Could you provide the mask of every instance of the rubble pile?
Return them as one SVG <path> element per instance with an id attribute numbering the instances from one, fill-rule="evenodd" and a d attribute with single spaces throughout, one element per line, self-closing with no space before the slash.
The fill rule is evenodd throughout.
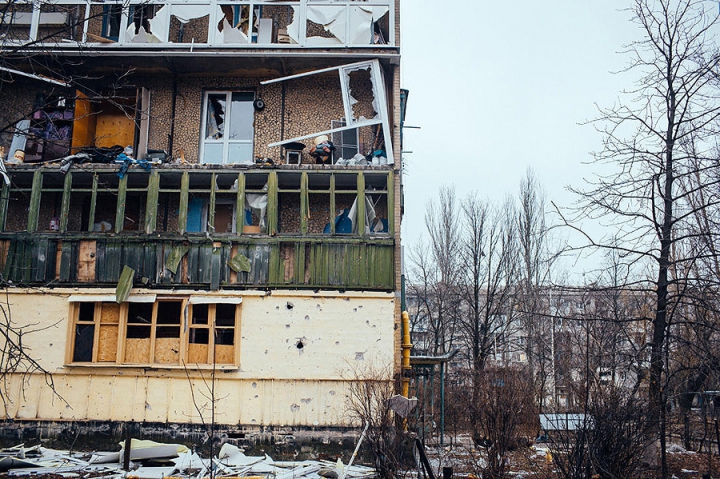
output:
<path id="1" fill-rule="evenodd" d="M 375 476 L 375 470 L 369 467 L 354 465 L 344 465 L 340 459 L 336 462 L 311 460 L 299 461 L 275 461 L 269 456 L 246 456 L 242 450 L 232 444 L 224 444 L 216 456 L 211 459 L 203 458 L 183 445 L 158 443 L 133 439 L 130 443 L 129 461 L 125 461 L 125 451 L 84 453 L 53 450 L 38 446 L 26 448 L 22 445 L 0 450 L 0 474 L 11 476 L 35 476 L 47 474 L 56 474 L 64 477 L 123 478 L 149 479 L 229 477 L 251 479 L 293 479 L 297 478 L 318 479 L 360 479 Z"/>

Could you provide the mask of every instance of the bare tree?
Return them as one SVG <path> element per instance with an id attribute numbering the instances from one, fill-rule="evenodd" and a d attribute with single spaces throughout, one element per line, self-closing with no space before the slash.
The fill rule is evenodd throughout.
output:
<path id="1" fill-rule="evenodd" d="M 533 383 L 541 411 L 544 406 L 548 384 L 553 382 L 550 376 L 552 369 L 552 315 L 549 309 L 550 286 L 553 282 L 552 273 L 556 261 L 562 249 L 552 244 L 546 213 L 545 195 L 533 171 L 529 168 L 520 183 L 518 198 L 519 206 L 516 217 L 519 248 L 522 258 L 519 275 L 520 279 L 517 290 L 517 298 L 525 340 L 525 351 L 530 369 L 533 373 Z"/>
<path id="2" fill-rule="evenodd" d="M 479 389 L 477 408 L 473 408 L 472 417 L 475 423 L 475 441 L 486 448 L 487 453 L 486 466 L 483 477 L 494 478 L 505 478 L 508 470 L 507 454 L 513 449 L 526 444 L 533 439 L 536 429 L 537 415 L 533 394 L 526 386 L 529 379 L 527 371 L 513 367 L 494 367 L 485 369 Z"/>
<path id="3" fill-rule="evenodd" d="M 430 331 L 427 352 L 433 355 L 442 354 L 450 351 L 455 340 L 455 327 L 460 309 L 460 297 L 459 288 L 461 280 L 461 263 L 458 254 L 461 244 L 460 218 L 454 188 L 444 187 L 440 190 L 438 201 L 431 200 L 427 208 L 425 219 L 429 240 L 429 244 L 420 243 L 410 250 L 410 271 L 409 294 L 417 303 L 415 316 L 422 315 L 423 327 Z"/>
<path id="4" fill-rule="evenodd" d="M 507 342 L 517 331 L 515 300 L 515 286 L 518 280 L 519 268 L 518 253 L 513 204 L 508 200 L 500 207 L 491 209 L 475 195 L 470 195 L 463 203 L 464 233 L 462 247 L 460 255 L 465 264 L 465 276 L 463 282 L 463 294 L 466 310 L 462 320 L 465 342 L 470 355 L 469 366 L 478 378 L 481 375 L 488 359 L 495 351 L 498 344 Z"/>
<path id="5" fill-rule="evenodd" d="M 399 426 L 400 417 L 392 413 L 390 398 L 395 395 L 396 387 L 391 370 L 387 368 L 378 368 L 371 365 L 366 367 L 353 370 L 348 378 L 348 387 L 346 399 L 346 405 L 350 420 L 365 426 L 366 430 L 365 435 L 366 447 L 370 452 L 374 460 L 377 473 L 381 479 L 389 479 L 394 478 L 396 473 L 405 460 L 405 455 L 410 448 L 402 446 L 405 439 L 405 434 Z"/>
<path id="6" fill-rule="evenodd" d="M 593 245 L 618 251 L 627 266 L 637 268 L 649 268 L 652 272 L 646 283 L 622 285 L 654 291 L 649 374 L 649 423 L 660 442 L 662 477 L 667 477 L 665 450 L 665 416 L 668 342 L 675 314 L 687 291 L 691 277 L 675 275 L 680 271 L 686 273 L 695 256 L 683 256 L 677 245 L 689 240 L 694 235 L 684 226 L 696 212 L 716 206 L 715 200 L 693 205 L 678 185 L 699 172 L 710 171 L 717 163 L 713 146 L 720 116 L 720 104 L 717 100 L 717 69 L 720 59 L 710 31 L 718 20 L 716 7 L 698 0 L 635 0 L 631 9 L 635 21 L 642 28 L 643 38 L 629 46 L 627 52 L 632 59 L 628 71 L 640 72 L 640 81 L 626 102 L 600 111 L 599 125 L 604 135 L 604 149 L 596 155 L 596 163 L 612 166 L 611 173 L 597 176 L 585 190 L 575 190 L 581 195 L 582 215 L 607 218 L 621 243 L 592 241 Z M 711 188 L 718 184 L 716 180 L 699 187 Z"/>

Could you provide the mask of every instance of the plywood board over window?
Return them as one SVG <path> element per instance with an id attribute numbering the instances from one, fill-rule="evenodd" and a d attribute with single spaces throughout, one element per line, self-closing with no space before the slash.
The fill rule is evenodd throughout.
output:
<path id="1" fill-rule="evenodd" d="M 111 147 L 116 145 L 127 146 L 135 146 L 136 128 L 135 117 L 140 118 L 140 126 L 144 126 L 142 111 L 147 111 L 149 100 L 149 94 L 144 90 L 123 92 L 123 96 L 114 96 L 110 99 L 103 98 L 97 99 L 88 97 L 81 92 L 77 92 L 75 106 L 71 147 L 76 152 L 85 147 Z M 143 136 L 139 150 L 147 151 L 146 136 Z M 140 111 L 138 107 L 138 97 L 140 101 Z"/>
<path id="2" fill-rule="evenodd" d="M 98 353 L 97 358 L 98 362 L 114 362 L 117 356 L 117 352 L 119 331 L 120 305 L 116 303 L 100 303 L 98 307 L 100 308 L 100 320 L 98 344 Z"/>
<path id="3" fill-rule="evenodd" d="M 95 281 L 95 274 L 96 242 L 93 240 L 85 240 L 80 241 L 78 263 L 78 281 L 83 282 L 91 282 Z"/>
<path id="4" fill-rule="evenodd" d="M 240 309 L 236 298 L 223 299 L 212 299 L 216 303 L 211 303 L 204 298 L 191 298 L 190 311 L 188 353 L 188 362 L 193 363 L 236 364 L 238 356 L 237 339 Z"/>

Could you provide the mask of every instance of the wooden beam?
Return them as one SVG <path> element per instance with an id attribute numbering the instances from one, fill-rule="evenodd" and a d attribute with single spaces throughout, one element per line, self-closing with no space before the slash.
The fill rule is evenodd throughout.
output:
<path id="1" fill-rule="evenodd" d="M 127 186 L 128 174 L 125 174 L 123 178 L 120 179 L 118 189 L 117 198 L 116 213 L 114 229 L 116 233 L 120 233 L 123 229 L 125 213 Z"/>
<path id="2" fill-rule="evenodd" d="M 330 234 L 333 235 L 335 234 L 335 218 L 337 214 L 336 210 L 335 193 L 335 178 L 336 178 L 335 174 L 331 174 L 330 181 L 330 207 L 329 205 L 330 213 L 329 223 L 330 225 Z"/>
<path id="3" fill-rule="evenodd" d="M 267 226 L 267 233 L 271 236 L 275 236 L 277 233 L 278 213 L 278 184 L 277 173 L 274 171 L 270 171 L 268 177 L 268 189 Z"/>
<path id="4" fill-rule="evenodd" d="M 181 182 L 180 203 L 179 207 L 178 230 L 179 234 L 185 234 L 187 227 L 188 204 L 189 190 L 189 175 L 187 171 L 184 171 L 182 175 Z"/>
<path id="5" fill-rule="evenodd" d="M 237 235 L 242 235 L 244 227 L 245 219 L 244 201 L 245 185 L 245 177 L 243 173 L 238 173 L 238 183 L 236 199 L 236 224 L 235 231 Z"/>
<path id="6" fill-rule="evenodd" d="M 150 175 L 149 180 L 146 202 L 145 223 L 145 234 L 151 234 L 156 230 L 157 222 L 157 214 L 159 199 L 159 189 L 160 177 L 157 170 L 153 170 Z"/>
<path id="7" fill-rule="evenodd" d="M 93 177 L 91 198 L 90 205 L 90 211 L 88 217 L 88 231 L 91 232 L 93 231 L 94 227 L 96 208 L 97 197 L 98 183 L 99 182 L 97 174 L 94 174 Z"/>
<path id="8" fill-rule="evenodd" d="M 366 204 L 365 197 L 365 180 L 363 172 L 359 172 L 357 176 L 357 215 L 355 219 L 356 223 L 357 235 L 365 235 Z"/>
<path id="9" fill-rule="evenodd" d="M 301 190 L 300 195 L 300 232 L 303 236 L 308 234 L 308 227 L 310 212 L 309 200 L 308 185 L 308 175 L 306 171 L 301 172 L 301 182 L 300 186 Z"/>
<path id="10" fill-rule="evenodd" d="M 70 206 L 72 186 L 72 172 L 68 171 L 65 176 L 64 181 L 64 185 L 61 209 L 59 231 L 62 232 L 66 232 L 67 228 Z"/>
<path id="11" fill-rule="evenodd" d="M 9 201 L 10 195 L 10 188 L 3 182 L 2 184 L 0 200 L 0 231 L 5 231 L 5 227 L 7 215 Z"/>
<path id="12" fill-rule="evenodd" d="M 395 181 L 394 172 L 392 171 L 388 173 L 387 184 L 387 212 L 388 228 L 388 232 L 390 236 L 394 236 L 395 230 Z"/>
<path id="13" fill-rule="evenodd" d="M 32 187 L 29 208 L 27 227 L 27 232 L 33 232 L 37 231 L 38 221 L 41 201 L 42 187 L 42 170 L 36 170 L 33 175 Z"/>

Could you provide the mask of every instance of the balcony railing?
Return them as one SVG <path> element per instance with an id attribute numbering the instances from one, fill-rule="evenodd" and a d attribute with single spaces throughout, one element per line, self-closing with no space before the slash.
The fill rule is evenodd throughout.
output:
<path id="1" fill-rule="evenodd" d="M 263 0 L 172 0 L 160 3 L 136 0 L 122 2 L 100 1 L 55 0 L 35 2 L 14 1 L 3 5 L 0 37 L 5 46 L 46 45 L 66 47 L 91 45 L 100 48 L 119 46 L 126 48 L 170 47 L 186 48 L 221 47 L 226 46 L 235 48 L 376 47 L 395 46 L 395 0 L 344 1 L 312 0 L 277 1 Z"/>

